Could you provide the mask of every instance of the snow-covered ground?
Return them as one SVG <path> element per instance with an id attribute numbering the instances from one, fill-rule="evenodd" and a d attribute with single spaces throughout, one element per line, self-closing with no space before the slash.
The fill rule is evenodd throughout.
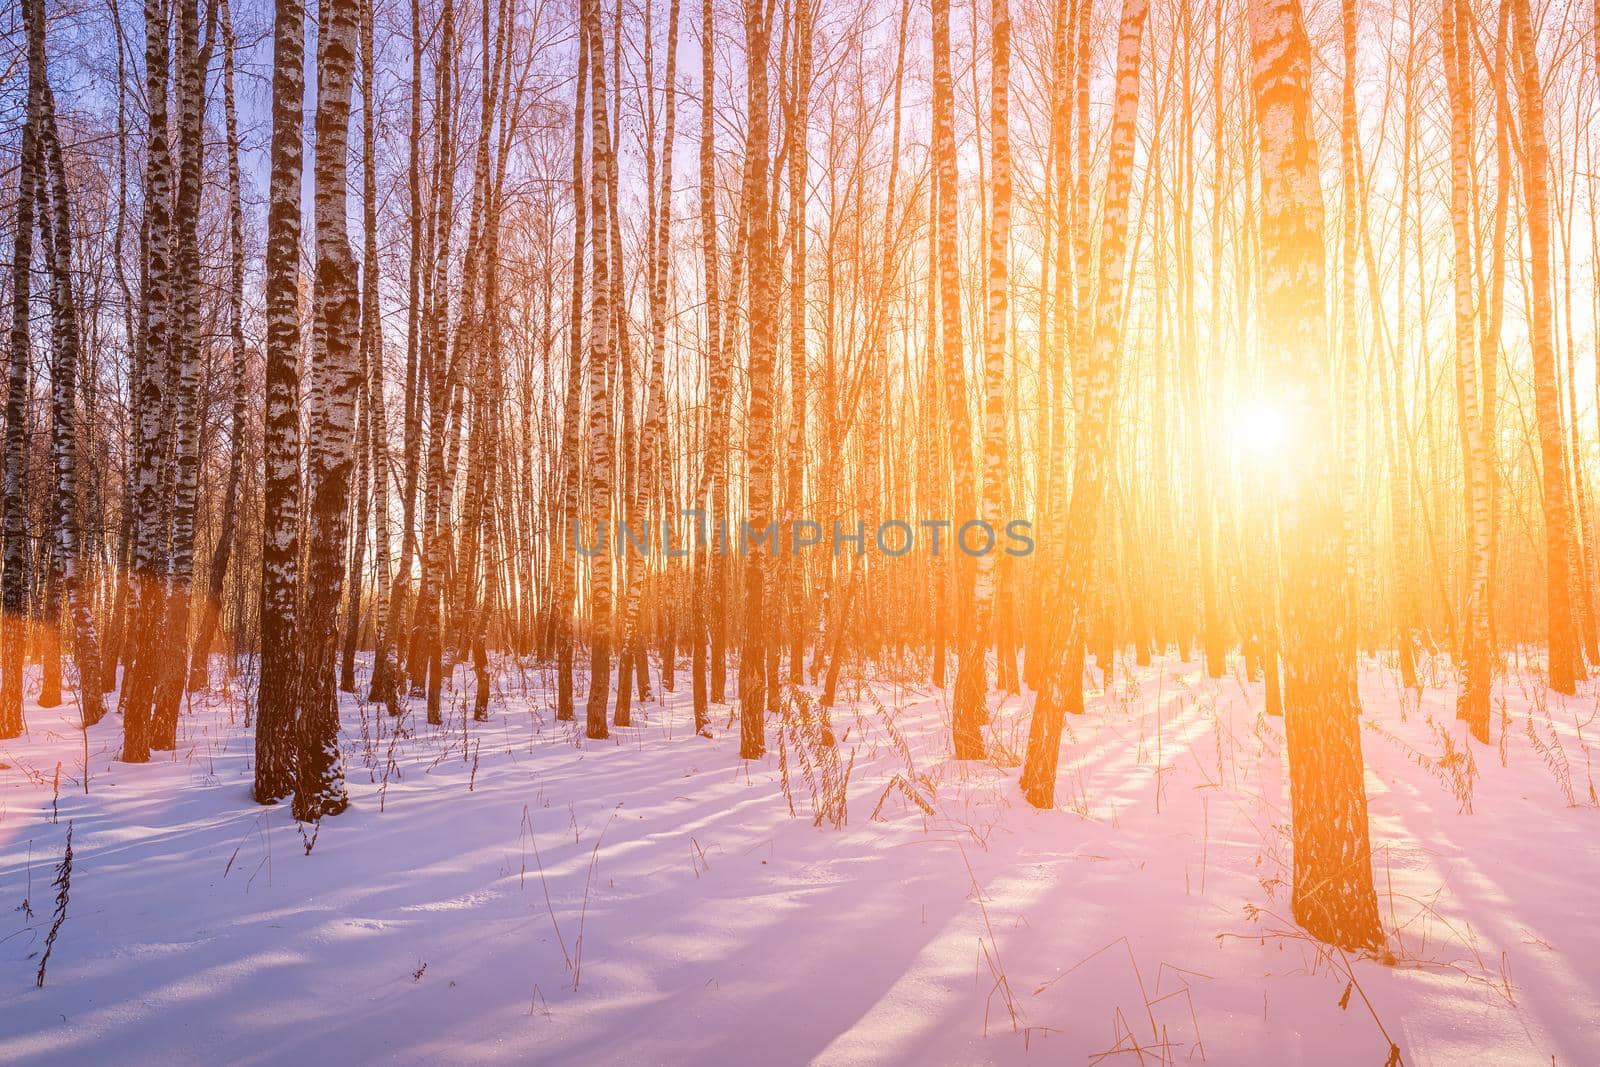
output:
<path id="1" fill-rule="evenodd" d="M 72 707 L 27 710 L 28 734 L 0 748 L 0 1063 L 668 1063 L 1059 1062 L 1384 1064 L 1393 1041 L 1407 1064 L 1594 1064 L 1600 1044 L 1600 838 L 1595 695 L 1546 695 L 1532 671 L 1513 666 L 1497 699 L 1496 745 L 1469 747 L 1453 717 L 1453 688 L 1437 666 L 1419 704 L 1401 696 L 1393 669 L 1369 662 L 1362 678 L 1375 877 L 1392 959 L 1331 957 L 1288 921 L 1289 837 L 1282 721 L 1263 716 L 1261 687 L 1170 660 L 1130 671 L 1068 723 L 1056 811 L 1032 811 L 1015 786 L 1028 707 L 1009 697 L 992 716 L 990 764 L 951 763 L 945 694 L 885 677 L 845 682 L 828 749 L 806 707 L 769 720 L 770 756 L 742 763 L 728 708 L 715 708 L 715 739 L 692 734 L 687 688 L 635 711 L 637 725 L 596 743 L 553 716 L 548 674 L 506 663 L 497 667 L 492 722 L 464 722 L 464 690 L 452 694 L 445 727 L 345 703 L 343 743 L 353 807 L 315 829 L 252 802 L 248 678 L 191 703 L 175 755 L 145 766 L 122 765 L 116 714 L 83 737 Z M 42 990 L 34 982 L 56 907 L 54 877 L 72 826 L 71 889 Z"/>

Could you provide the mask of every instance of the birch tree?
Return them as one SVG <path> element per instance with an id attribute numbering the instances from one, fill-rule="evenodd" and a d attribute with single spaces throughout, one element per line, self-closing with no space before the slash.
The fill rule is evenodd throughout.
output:
<path id="1" fill-rule="evenodd" d="M 715 43 L 712 0 L 701 0 L 701 99 L 698 170 L 698 201 L 705 314 L 704 361 L 707 365 L 707 409 L 706 456 L 695 503 L 704 511 L 726 495 L 726 436 L 718 432 L 726 415 L 727 374 L 722 352 L 720 267 L 715 200 Z M 723 609 L 720 596 L 713 604 L 714 590 L 721 590 L 722 558 L 711 556 L 709 543 L 696 557 L 692 632 L 692 697 L 697 735 L 708 732 L 708 702 L 722 699 L 720 664 L 715 664 L 715 628 L 722 627 Z"/>
<path id="2" fill-rule="evenodd" d="M 257 802 L 272 804 L 295 789 L 297 649 L 300 542 L 299 362 L 301 339 L 298 299 L 303 157 L 302 133 L 304 84 L 305 14 L 302 0 L 278 0 L 275 14 L 268 224 L 265 270 L 266 342 L 264 451 L 265 457 L 262 575 L 260 585 L 261 655 L 257 713 L 254 792 Z"/>
<path id="3" fill-rule="evenodd" d="M 169 11 L 167 0 L 145 0 L 144 13 L 146 42 L 145 90 L 148 131 L 144 185 L 144 265 L 140 296 L 144 360 L 134 387 L 137 422 L 135 433 L 133 584 L 134 591 L 121 704 L 124 721 L 123 761 L 137 763 L 149 760 L 156 667 L 152 635 L 161 633 L 165 611 L 166 537 L 161 525 L 161 482 L 165 457 L 160 442 L 167 399 L 172 338 L 173 234 L 172 197 L 173 170 L 168 129 Z"/>
<path id="4" fill-rule="evenodd" d="M 612 180 L 610 128 L 606 87 L 604 41 L 600 17 L 600 0 L 583 0 L 583 26 L 589 58 L 591 149 L 589 215 L 592 258 L 587 379 L 589 468 L 588 513 L 599 530 L 608 524 L 613 483 L 610 378 L 611 369 L 612 293 L 610 270 L 609 184 Z M 593 740 L 608 737 L 607 717 L 612 599 L 612 562 L 606 550 L 594 558 L 591 565 L 589 634 L 591 663 L 586 712 L 586 735 Z"/>
<path id="5" fill-rule="evenodd" d="M 1082 707 L 1082 647 L 1088 619 L 1099 517 L 1111 475 L 1110 421 L 1121 346 L 1120 314 L 1127 267 L 1128 200 L 1131 188 L 1135 130 L 1139 106 L 1140 62 L 1144 30 L 1149 11 L 1148 0 L 1123 0 L 1118 44 L 1114 103 L 1093 318 L 1093 343 L 1075 365 L 1079 393 L 1072 487 L 1065 528 L 1070 554 L 1063 580 L 1068 618 L 1055 626 L 1046 639 L 1046 671 L 1035 703 L 1021 778 L 1023 794 L 1034 807 L 1052 807 L 1064 711 Z"/>
<path id="6" fill-rule="evenodd" d="M 18 737 L 23 731 L 22 697 L 30 578 L 30 559 L 24 491 L 27 448 L 26 402 L 30 386 L 32 252 L 35 204 L 39 182 L 39 135 L 31 105 L 23 125 L 18 164 L 18 184 L 12 254 L 12 313 L 7 360 L 3 485 L 3 501 L 0 506 L 3 522 L 3 569 L 0 573 L 0 679 L 0 740 Z"/>
<path id="7" fill-rule="evenodd" d="M 377 95 L 372 0 L 361 0 L 359 25 L 362 103 L 363 260 L 362 264 L 359 344 L 364 372 L 365 405 L 370 428 L 368 434 L 374 538 L 373 614 L 374 656 L 368 699 L 386 704 L 393 713 L 398 711 L 393 675 L 390 588 L 392 566 L 390 536 L 388 438 L 387 407 L 384 382 L 384 356 L 380 300 L 377 205 L 376 130 Z"/>
<path id="8" fill-rule="evenodd" d="M 1572 596 L 1574 554 L 1571 542 L 1573 514 L 1564 448 L 1555 347 L 1552 299 L 1549 182 L 1549 154 L 1546 140 L 1544 100 L 1532 21 L 1527 0 L 1510 0 L 1522 134 L 1521 171 L 1527 202 L 1526 220 L 1530 258 L 1529 322 L 1543 502 L 1549 686 L 1559 693 L 1575 694 L 1577 682 L 1586 676 Z"/>
<path id="9" fill-rule="evenodd" d="M 207 589 L 190 665 L 189 689 L 204 689 L 209 683 L 209 655 L 222 605 L 224 586 L 234 548 L 244 457 L 245 431 L 249 398 L 246 379 L 246 344 L 243 325 L 245 260 L 240 145 L 234 87 L 234 32 L 228 0 L 219 0 L 223 53 L 223 86 L 227 163 L 228 217 L 228 330 L 230 349 L 230 387 L 231 397 L 229 462 L 220 525 L 211 555 Z"/>
<path id="10" fill-rule="evenodd" d="M 749 268 L 749 396 L 746 435 L 748 460 L 745 522 L 754 531 L 765 531 L 772 520 L 774 464 L 773 448 L 776 333 L 777 271 L 774 259 L 768 184 L 770 126 L 767 65 L 770 19 L 764 0 L 743 0 L 747 72 L 746 202 Z M 768 568 L 762 551 L 754 546 L 744 560 L 743 611 L 739 676 L 741 759 L 758 759 L 765 753 L 765 712 L 767 704 L 767 644 L 777 636 L 770 634 L 766 615 Z"/>
<path id="11" fill-rule="evenodd" d="M 581 442 L 579 436 L 580 403 L 584 381 L 584 319 L 586 230 L 588 206 L 585 184 L 586 117 L 589 58 L 587 21 L 580 13 L 576 46 L 576 73 L 573 111 L 572 188 L 574 219 L 567 342 L 568 356 L 562 411 L 561 450 L 561 536 L 557 538 L 556 614 L 557 720 L 569 721 L 575 718 L 573 703 L 574 620 L 577 560 L 571 536 L 580 520 Z"/>
<path id="12" fill-rule="evenodd" d="M 349 804 L 339 755 L 336 664 L 338 649 L 337 615 L 342 593 L 348 539 L 351 480 L 355 457 L 355 410 L 363 382 L 358 348 L 360 305 L 355 263 L 347 235 L 347 169 L 349 118 L 359 0 L 324 0 L 317 50 L 317 98 L 314 176 L 315 321 L 309 402 L 314 418 L 308 461 L 310 551 L 295 699 L 298 723 L 294 816 L 304 823 L 341 812 Z"/>
<path id="13" fill-rule="evenodd" d="M 1441 26 L 1450 117 L 1450 182 L 1455 324 L 1455 373 L 1461 438 L 1467 475 L 1463 488 L 1468 531 L 1468 574 L 1462 664 L 1463 683 L 1457 709 L 1479 741 L 1488 742 L 1491 673 L 1488 607 L 1490 530 L 1492 517 L 1488 478 L 1491 463 L 1484 431 L 1472 284 L 1474 265 L 1470 227 L 1470 130 L 1472 119 L 1469 70 L 1464 64 L 1467 50 L 1460 0 L 1443 0 Z"/>
<path id="14" fill-rule="evenodd" d="M 944 410 L 948 421 L 953 483 L 953 521 L 958 529 L 976 515 L 972 436 L 966 391 L 957 234 L 957 171 L 948 0 L 933 0 L 933 159 L 937 202 L 938 294 Z M 984 646 L 975 615 L 975 568 L 971 557 L 953 547 L 956 592 L 958 664 L 953 721 L 954 752 L 957 759 L 978 759 L 983 755 L 982 702 L 985 687 Z"/>
<path id="15" fill-rule="evenodd" d="M 172 311 L 173 325 L 170 377 L 173 454 L 165 481 L 171 514 L 162 627 L 145 633 L 148 649 L 142 658 L 154 684 L 150 746 L 167 752 L 176 748 L 179 708 L 188 675 L 188 634 L 191 614 L 199 466 L 199 397 L 202 357 L 200 338 L 201 294 L 199 231 L 204 159 L 204 108 L 206 73 L 212 49 L 214 5 L 202 44 L 197 0 L 179 0 L 174 77 L 179 129 L 178 182 L 174 198 Z"/>
<path id="16" fill-rule="evenodd" d="M 991 212 L 986 270 L 987 315 L 984 354 L 982 516 L 992 529 L 1004 528 L 1009 464 L 1007 449 L 1006 405 L 1010 278 L 1009 269 L 1011 227 L 1012 171 L 1009 124 L 1010 45 L 1011 29 L 1009 0 L 991 0 L 990 177 Z M 957 680 L 957 707 L 986 720 L 988 677 L 984 652 L 994 619 L 996 568 L 996 554 L 992 551 L 976 557 L 974 620 L 976 650 L 959 664 Z M 972 690 L 963 695 L 963 684 Z"/>
<path id="17" fill-rule="evenodd" d="M 1298 433 L 1296 462 L 1269 487 L 1282 525 L 1284 697 L 1293 843 L 1293 910 L 1296 921 L 1317 939 L 1349 949 L 1375 947 L 1381 940 L 1372 876 L 1359 722 L 1354 686 L 1344 523 L 1337 479 L 1339 441 L 1326 386 L 1333 368 L 1325 339 L 1323 216 L 1314 131 L 1311 126 L 1310 52 L 1298 0 L 1252 0 L 1248 8 L 1261 165 L 1262 353 L 1266 375 Z"/>
<path id="18" fill-rule="evenodd" d="M 52 413 L 52 455 L 56 489 L 54 545 L 59 556 L 60 578 L 71 619 L 77 675 L 76 691 L 85 730 L 103 717 L 98 639 L 79 549 L 77 474 L 77 381 L 80 331 L 70 261 L 72 247 L 71 210 L 62 151 L 56 123 L 54 97 L 46 69 L 44 0 L 26 0 L 29 85 L 29 125 L 33 127 L 42 156 L 47 183 L 35 179 L 34 191 L 40 202 L 39 225 L 49 228 L 49 239 L 45 242 L 50 276 Z M 25 292 L 30 279 L 16 278 Z M 17 301 L 26 315 L 26 296 Z"/>

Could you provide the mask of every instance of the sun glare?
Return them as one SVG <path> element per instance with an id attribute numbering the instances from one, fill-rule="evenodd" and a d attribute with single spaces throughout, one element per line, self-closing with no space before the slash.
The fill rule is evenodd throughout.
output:
<path id="1" fill-rule="evenodd" d="M 1264 400 L 1255 400 L 1242 405 L 1236 412 L 1231 432 L 1237 450 L 1243 459 L 1263 460 L 1275 458 L 1291 442 L 1293 431 L 1288 415 L 1281 406 Z"/>

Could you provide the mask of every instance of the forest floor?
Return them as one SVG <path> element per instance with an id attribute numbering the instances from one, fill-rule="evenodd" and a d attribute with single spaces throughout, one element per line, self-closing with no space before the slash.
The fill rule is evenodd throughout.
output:
<path id="1" fill-rule="evenodd" d="M 1545 692 L 1533 667 L 1513 665 L 1497 692 L 1493 745 L 1467 744 L 1443 666 L 1431 663 L 1421 699 L 1401 693 L 1394 669 L 1369 660 L 1361 678 L 1375 879 L 1389 946 L 1384 959 L 1353 958 L 1310 942 L 1289 920 L 1290 844 L 1282 720 L 1264 716 L 1261 686 L 1169 660 L 1123 672 L 1067 725 L 1055 811 L 1031 810 L 1015 784 L 1031 699 L 1005 698 L 991 716 L 989 763 L 951 762 L 945 694 L 885 677 L 844 682 L 828 747 L 809 705 L 769 717 L 770 756 L 742 763 L 729 708 L 714 707 L 712 740 L 693 735 L 687 688 L 635 708 L 635 725 L 596 743 L 554 717 L 547 672 L 499 664 L 490 722 L 466 722 L 466 668 L 440 727 L 427 726 L 417 703 L 399 720 L 345 698 L 342 741 L 352 807 L 314 829 L 252 802 L 248 675 L 190 701 L 176 752 L 142 767 L 119 763 L 120 719 L 114 712 L 84 737 L 72 706 L 26 709 L 28 732 L 0 748 L 0 1063 L 614 1063 L 985 1062 L 1384 1064 L 1394 1043 L 1406 1064 L 1593 1064 L 1600 1045 L 1600 808 L 1595 689 L 1564 699 Z M 70 889 L 42 988 L 35 981 L 57 909 L 56 873 L 72 829 Z"/>

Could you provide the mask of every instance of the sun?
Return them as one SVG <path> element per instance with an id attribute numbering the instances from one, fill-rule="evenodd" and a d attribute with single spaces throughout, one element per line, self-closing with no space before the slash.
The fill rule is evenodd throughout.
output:
<path id="1" fill-rule="evenodd" d="M 1285 409 L 1280 405 L 1259 399 L 1246 402 L 1237 409 L 1230 432 L 1241 458 L 1267 462 L 1279 456 L 1291 443 L 1294 435 L 1292 423 Z"/>

